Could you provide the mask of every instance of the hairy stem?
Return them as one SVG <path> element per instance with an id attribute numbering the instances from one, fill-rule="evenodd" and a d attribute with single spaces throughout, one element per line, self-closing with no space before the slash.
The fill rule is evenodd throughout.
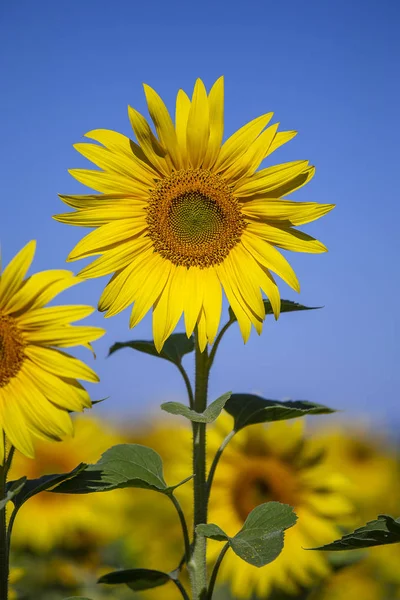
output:
<path id="1" fill-rule="evenodd" d="M 235 431 L 231 431 L 226 437 L 223 441 L 217 452 L 214 457 L 209 473 L 207 481 L 207 501 L 208 501 L 215 472 L 221 456 L 224 450 L 228 444 L 235 434 Z"/>
<path id="2" fill-rule="evenodd" d="M 181 364 L 177 365 L 179 364 L 176 365 L 184 380 L 187 391 L 189 401 L 189 405 L 191 409 L 194 409 L 194 397 L 192 388 L 190 380 L 184 368 Z"/>
<path id="3" fill-rule="evenodd" d="M 206 541 L 204 537 L 196 534 L 196 526 L 207 522 L 207 494 L 206 471 L 206 423 L 192 423 L 193 431 L 193 452 L 194 486 L 194 538 L 191 556 L 188 566 L 191 580 L 193 600 L 206 600 L 207 592 L 206 549 Z M 198 412 L 204 412 L 207 406 L 207 396 L 209 369 L 207 348 L 204 352 L 200 351 L 198 340 L 196 335 L 196 367 L 194 409 Z"/>
<path id="4" fill-rule="evenodd" d="M 213 593 L 218 573 L 221 564 L 224 557 L 226 553 L 229 548 L 229 543 L 226 543 L 219 555 L 217 560 L 214 566 L 210 580 L 208 592 L 207 596 L 207 600 L 211 600 L 212 598 Z"/>
<path id="5" fill-rule="evenodd" d="M 5 505 L 0 511 L 0 596 L 1 600 L 8 600 L 8 588 L 9 566 L 9 546 L 7 536 L 6 511 Z M 6 460 L 4 465 L 0 465 L 0 500 L 6 497 L 6 488 L 7 472 L 9 464 L 8 460 Z M 4 456 L 6 446 L 4 433 L 1 441 L 4 445 Z"/>
<path id="6" fill-rule="evenodd" d="M 184 541 L 185 555 L 184 554 L 186 563 L 188 563 L 190 558 L 190 551 L 191 551 L 189 535 L 187 526 L 184 514 L 181 506 L 177 498 L 172 494 L 168 497 L 170 497 L 178 513 L 181 524 Z"/>

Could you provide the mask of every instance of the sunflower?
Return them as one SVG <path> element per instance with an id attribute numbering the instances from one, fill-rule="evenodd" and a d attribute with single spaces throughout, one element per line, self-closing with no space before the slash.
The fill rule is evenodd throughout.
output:
<path id="1" fill-rule="evenodd" d="M 33 437 L 51 440 L 59 440 L 73 432 L 69 411 L 80 411 L 92 405 L 88 393 L 77 380 L 97 382 L 98 378 L 94 371 L 81 361 L 58 349 L 81 345 L 90 347 L 90 342 L 102 336 L 105 331 L 97 327 L 83 326 L 72 327 L 69 323 L 82 319 L 95 311 L 91 306 L 44 306 L 59 293 L 81 281 L 67 270 L 50 270 L 37 273 L 26 279 L 26 274 L 34 257 L 35 242 L 31 241 L 17 254 L 0 274 L 0 434 L 4 433 L 10 443 L 29 458 L 34 456 Z M 0 442 L 0 462 L 4 463 L 4 444 Z"/>
<path id="2" fill-rule="evenodd" d="M 90 195 L 60 195 L 61 200 L 76 211 L 55 216 L 58 221 L 72 225 L 96 228 L 79 242 L 68 256 L 69 261 L 100 255 L 80 272 L 81 276 L 90 278 L 113 274 L 99 301 L 99 309 L 109 317 L 118 313 L 133 303 L 130 322 L 132 328 L 153 308 L 153 334 L 156 347 L 160 350 L 184 313 L 186 334 L 190 336 L 197 324 L 201 350 L 215 339 L 220 320 L 223 290 L 238 320 L 244 342 L 249 338 L 252 324 L 260 334 L 265 314 L 261 290 L 269 297 L 276 319 L 280 310 L 279 290 L 271 272 L 276 274 L 295 290 L 299 292 L 299 283 L 293 269 L 277 248 L 299 252 L 320 253 L 326 251 L 326 246 L 295 227 L 316 220 L 331 210 L 334 205 L 309 202 L 293 202 L 282 197 L 305 185 L 312 178 L 315 169 L 305 159 L 258 169 L 265 158 L 296 135 L 295 131 L 277 131 L 278 124 L 268 125 L 274 113 L 267 113 L 249 122 L 222 143 L 224 124 L 224 89 L 222 76 L 213 85 L 208 95 L 202 81 L 197 79 L 191 100 L 182 89 L 178 91 L 174 124 L 163 101 L 150 86 L 144 86 L 149 111 L 157 136 L 153 132 L 147 120 L 136 110 L 129 106 L 129 116 L 137 143 L 116 132 L 102 129 L 91 131 L 85 135 L 99 144 L 79 143 L 74 147 L 102 170 L 71 169 L 74 179 L 101 193 Z"/>
<path id="3" fill-rule="evenodd" d="M 303 420 L 291 422 L 276 422 L 267 427 L 258 425 L 247 428 L 235 436 L 223 454 L 215 476 L 210 500 L 209 521 L 218 525 L 229 535 L 233 535 L 240 530 L 249 512 L 262 502 L 277 501 L 293 506 L 298 518 L 297 524 L 285 533 L 284 549 L 274 562 L 260 569 L 245 563 L 232 552 L 228 552 L 222 564 L 219 577 L 221 582 L 229 582 L 234 596 L 240 598 L 250 597 L 254 593 L 261 597 L 266 597 L 275 589 L 291 594 L 313 585 L 330 572 L 326 554 L 319 552 L 308 552 L 303 549 L 319 546 L 340 537 L 339 523 L 352 513 L 352 506 L 346 495 L 347 484 L 340 476 L 325 465 L 322 455 L 312 452 L 303 433 Z M 215 451 L 232 427 L 228 419 L 218 419 L 216 428 L 210 430 L 209 445 L 211 453 Z M 222 548 L 217 542 L 210 542 L 209 557 L 215 559 Z"/>
<path id="4" fill-rule="evenodd" d="M 95 548 L 107 542 L 114 540 L 123 534 L 125 526 L 126 510 L 130 495 L 124 490 L 118 490 L 104 494 L 92 494 L 85 496 L 69 494 L 61 495 L 45 492 L 32 497 L 19 511 L 13 530 L 13 549 L 28 548 L 38 553 L 47 552 L 56 547 L 73 548 L 86 547 Z M 16 479 L 26 474 L 31 480 L 52 473 L 68 472 L 81 462 L 94 463 L 98 460 L 103 452 L 111 446 L 123 442 L 125 438 L 117 430 L 97 419 L 79 415 L 74 420 L 75 436 L 57 444 L 39 440 L 36 446 L 36 461 L 31 461 L 19 453 L 15 458 L 12 465 L 10 477 Z"/>
<path id="5" fill-rule="evenodd" d="M 321 588 L 310 596 L 310 600 L 343 600 L 344 595 L 350 600 L 362 599 L 363 600 L 384 600 L 390 598 L 394 600 L 395 596 L 392 594 L 388 595 L 388 590 L 383 581 L 378 578 L 367 562 L 363 561 L 355 565 L 343 568 L 329 578 Z"/>

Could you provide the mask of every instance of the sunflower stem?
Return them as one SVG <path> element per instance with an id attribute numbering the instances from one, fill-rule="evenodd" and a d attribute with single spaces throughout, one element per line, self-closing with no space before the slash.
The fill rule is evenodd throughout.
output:
<path id="1" fill-rule="evenodd" d="M 226 543 L 219 555 L 213 569 L 212 574 L 210 580 L 207 598 L 207 600 L 212 600 L 213 593 L 220 566 L 225 555 L 229 548 L 229 543 Z"/>
<path id="2" fill-rule="evenodd" d="M 8 600 L 8 588 L 9 566 L 9 552 L 7 535 L 6 512 L 6 507 L 4 506 L 0 511 L 0 596 L 1 600 Z M 4 464 L 0 466 L 0 499 L 4 499 L 6 496 L 6 489 L 7 473 L 9 465 L 9 461 L 7 459 Z M 6 444 L 5 435 L 3 433 L 4 456 L 6 453 Z"/>
<path id="3" fill-rule="evenodd" d="M 207 592 L 206 549 L 206 537 L 195 534 L 197 525 L 207 522 L 207 494 L 206 471 L 206 423 L 193 423 L 193 461 L 194 483 L 194 528 L 192 552 L 188 566 L 190 575 L 193 600 L 206 600 Z M 198 337 L 196 333 L 195 347 L 196 359 L 194 409 L 199 413 L 204 412 L 207 406 L 207 397 L 209 370 L 208 352 L 206 348 L 202 353 L 199 347 Z"/>

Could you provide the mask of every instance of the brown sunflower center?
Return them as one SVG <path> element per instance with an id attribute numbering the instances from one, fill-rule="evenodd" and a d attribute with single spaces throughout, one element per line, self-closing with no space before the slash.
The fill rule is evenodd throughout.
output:
<path id="1" fill-rule="evenodd" d="M 0 314 L 0 387 L 4 387 L 13 377 L 17 375 L 25 358 L 24 351 L 24 342 L 20 332 L 13 318 L 6 315 Z"/>
<path id="2" fill-rule="evenodd" d="M 153 242 L 155 250 L 178 266 L 196 266 L 204 268 L 221 263 L 238 242 L 245 227 L 245 222 L 238 203 L 230 189 L 218 175 L 199 169 L 189 169 L 175 172 L 158 183 L 150 198 L 147 217 L 150 238 Z"/>
<path id="3" fill-rule="evenodd" d="M 260 504 L 271 501 L 277 501 L 294 506 L 298 504 L 299 498 L 298 488 L 295 473 L 290 467 L 281 461 L 272 457 L 258 457 L 256 458 L 251 458 L 246 464 L 244 469 L 240 469 L 233 490 L 233 504 L 240 518 L 244 521 L 252 510 Z"/>

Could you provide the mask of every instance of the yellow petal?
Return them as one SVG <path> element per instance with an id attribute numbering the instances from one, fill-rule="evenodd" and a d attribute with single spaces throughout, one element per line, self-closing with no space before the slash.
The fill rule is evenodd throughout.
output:
<path id="1" fill-rule="evenodd" d="M 135 292 L 134 305 L 132 309 L 129 326 L 132 328 L 136 326 L 152 307 L 163 292 L 166 283 L 174 266 L 167 260 L 163 259 L 157 254 L 153 254 L 152 256 L 135 275 L 135 281 L 136 287 Z"/>
<path id="2" fill-rule="evenodd" d="M 5 387 L 0 389 L 1 417 L 4 431 L 11 444 L 17 448 L 21 453 L 30 458 L 34 458 L 34 451 L 31 434 L 27 427 L 27 424 L 20 407 L 20 398 L 13 393 L 13 389 L 9 384 Z"/>
<path id="3" fill-rule="evenodd" d="M 241 207 L 243 214 L 254 219 L 276 222 L 277 227 L 280 223 L 284 226 L 291 225 L 297 226 L 311 222 L 321 217 L 331 211 L 336 206 L 331 204 L 325 204 L 301 202 L 294 202 L 286 200 L 274 199 L 265 198 L 247 202 L 242 204 Z"/>
<path id="4" fill-rule="evenodd" d="M 9 302 L 20 288 L 33 259 L 35 253 L 36 243 L 33 239 L 24 247 L 16 255 L 0 275 L 0 308 L 4 309 Z"/>
<path id="5" fill-rule="evenodd" d="M 202 81 L 198 78 L 195 84 L 193 96 L 188 117 L 187 128 L 187 148 L 190 164 L 195 169 L 201 166 L 205 156 L 207 148 L 210 133 L 209 120 L 209 110 L 206 90 Z"/>
<path id="6" fill-rule="evenodd" d="M 259 285 L 255 284 L 251 275 L 251 270 L 255 261 L 251 261 L 251 257 L 246 253 L 242 244 L 238 244 L 230 253 L 225 262 L 226 268 L 229 273 L 232 287 L 236 287 L 241 296 L 254 314 L 262 321 L 265 316 L 265 311 Z"/>
<path id="7" fill-rule="evenodd" d="M 135 164 L 135 170 L 143 181 L 147 181 L 149 184 L 153 184 L 155 178 L 159 178 L 159 171 L 151 163 L 137 144 L 127 137 L 117 132 L 111 130 L 97 129 L 86 133 L 85 136 L 100 143 L 112 152 L 122 154 L 129 160 L 132 160 Z"/>
<path id="8" fill-rule="evenodd" d="M 207 345 L 207 341 L 206 320 L 204 310 L 202 310 L 199 315 L 197 323 L 198 344 L 199 346 L 200 352 L 204 352 L 205 349 Z"/>
<path id="9" fill-rule="evenodd" d="M 237 131 L 223 144 L 213 170 L 218 172 L 228 168 L 231 165 L 246 152 L 250 145 L 256 140 L 258 136 L 266 126 L 272 117 L 274 113 L 268 113 L 257 118 L 248 123 Z"/>
<path id="10" fill-rule="evenodd" d="M 144 231 L 148 226 L 144 217 L 138 217 L 137 218 L 123 219 L 106 224 L 88 234 L 82 239 L 81 239 L 68 256 L 67 261 L 73 261 L 102 253 L 124 242 L 128 242 L 132 238 L 136 237 Z"/>
<path id="11" fill-rule="evenodd" d="M 18 319 L 19 324 L 28 329 L 44 327 L 55 324 L 59 325 L 68 324 L 75 321 L 83 319 L 93 313 L 95 309 L 93 307 L 85 305 L 67 305 L 63 306 L 55 306 L 37 309 L 28 311 L 20 316 Z"/>
<path id="12" fill-rule="evenodd" d="M 101 171 L 88 170 L 84 169 L 70 169 L 68 172 L 79 182 L 97 191 L 107 193 L 116 193 L 134 195 L 144 198 L 148 198 L 148 188 L 134 180 L 125 176 L 115 173 L 109 173 Z"/>
<path id="13" fill-rule="evenodd" d="M 39 367 L 56 375 L 67 378 L 79 379 L 96 383 L 100 380 L 97 375 L 93 370 L 80 360 L 64 352 L 53 349 L 37 346 L 29 345 L 24 350 L 27 357 L 35 364 Z"/>
<path id="14" fill-rule="evenodd" d="M 242 197 L 248 196 L 263 195 L 272 191 L 281 186 L 290 182 L 308 168 L 308 161 L 293 161 L 264 169 L 255 173 L 252 177 L 247 180 L 240 180 L 238 184 L 235 188 L 236 193 Z M 277 193 L 275 196 L 280 197 Z"/>
<path id="15" fill-rule="evenodd" d="M 265 157 L 266 150 L 268 149 L 274 137 L 279 124 L 279 122 L 269 127 L 258 136 L 241 158 L 227 169 L 224 173 L 224 177 L 231 179 L 247 177 L 251 176 L 256 170 Z"/>
<path id="16" fill-rule="evenodd" d="M 157 301 L 153 309 L 153 336 L 155 345 L 158 352 L 160 352 L 166 339 L 170 336 L 177 324 L 182 314 L 183 308 L 183 295 L 184 283 L 186 272 L 186 267 L 179 267 L 174 268 L 171 272 L 169 279 L 161 295 Z"/>
<path id="17" fill-rule="evenodd" d="M 39 329 L 34 329 L 24 332 L 26 340 L 30 343 L 39 345 L 63 347 L 71 347 L 82 344 L 86 344 L 102 337 L 106 332 L 102 329 L 97 327 L 87 326 L 71 326 L 67 325 L 56 326 L 43 327 Z"/>
<path id="18" fill-rule="evenodd" d="M 286 282 L 291 287 L 298 292 L 300 291 L 300 285 L 296 276 L 292 268 L 286 259 L 271 245 L 267 242 L 262 240 L 247 231 L 242 236 L 242 243 L 258 262 L 274 272 Z"/>
<path id="19" fill-rule="evenodd" d="M 204 277 L 207 269 L 200 269 L 196 267 L 190 267 L 186 273 L 185 283 L 183 291 L 184 296 L 183 299 L 185 326 L 187 336 L 190 337 L 194 330 L 202 307 L 203 295 L 206 287 Z"/>
<path id="20" fill-rule="evenodd" d="M 203 164 L 203 169 L 210 169 L 214 164 L 217 158 L 221 148 L 223 138 L 224 126 L 224 79 L 222 75 L 214 84 L 211 89 L 208 97 L 210 132 L 208 145 Z"/>
<path id="21" fill-rule="evenodd" d="M 140 236 L 138 238 L 119 245 L 115 248 L 106 251 L 104 255 L 96 259 L 90 264 L 85 267 L 80 271 L 79 275 L 84 278 L 92 278 L 104 276 L 128 266 L 135 257 L 137 255 L 152 247 L 152 242 L 148 237 Z"/>
<path id="22" fill-rule="evenodd" d="M 5 309 L 9 314 L 15 314 L 23 310 L 40 308 L 52 300 L 61 292 L 79 283 L 81 280 L 71 272 L 66 270 L 49 270 L 36 273 L 27 279 L 16 294 L 10 299 Z"/>
<path id="23" fill-rule="evenodd" d="M 251 222 L 247 226 L 248 231 L 264 239 L 274 245 L 284 249 L 298 252 L 317 253 L 322 253 L 327 251 L 326 246 L 314 238 L 300 231 L 284 225 L 275 225 L 264 223 Z"/>
<path id="24" fill-rule="evenodd" d="M 132 201 L 120 201 L 118 204 L 102 206 L 100 202 L 98 207 L 78 210 L 77 212 L 72 212 L 55 215 L 53 219 L 59 222 L 69 224 L 74 226 L 89 227 L 99 227 L 113 221 L 121 220 L 129 218 L 136 218 L 141 217 L 145 218 L 146 214 L 143 202 L 135 203 Z"/>
<path id="25" fill-rule="evenodd" d="M 158 94 L 149 86 L 144 83 L 144 89 L 150 115 L 154 124 L 161 143 L 168 152 L 176 169 L 180 169 L 182 166 L 181 155 L 179 149 L 176 132 L 172 121 L 168 111 L 164 103 Z"/>
<path id="26" fill-rule="evenodd" d="M 187 125 L 191 102 L 188 96 L 183 90 L 179 90 L 177 96 L 176 103 L 175 124 L 177 140 L 182 158 L 182 163 L 184 168 L 188 168 L 188 161 L 186 140 L 187 136 Z"/>
<path id="27" fill-rule="evenodd" d="M 244 342 L 246 343 L 250 335 L 251 329 L 251 321 L 248 315 L 248 308 L 244 309 L 242 305 L 242 299 L 238 300 L 236 295 L 234 292 L 229 275 L 226 270 L 225 263 L 221 263 L 215 267 L 219 279 L 222 285 L 230 305 L 238 321 L 239 326 Z"/>
<path id="28" fill-rule="evenodd" d="M 77 209 L 114 209 L 117 211 L 119 207 L 130 206 L 140 206 L 147 201 L 142 198 L 138 198 L 133 195 L 127 194 L 122 194 L 113 193 L 109 194 L 74 195 L 63 195 L 59 194 L 59 198 L 67 205 Z"/>
<path id="29" fill-rule="evenodd" d="M 120 152 L 112 152 L 98 145 L 87 143 L 78 143 L 73 146 L 77 151 L 104 171 L 114 173 L 133 180 L 135 185 L 146 192 L 149 187 L 149 181 L 148 177 L 143 177 L 141 169 L 136 167 L 135 161 Z"/>
<path id="30" fill-rule="evenodd" d="M 149 161 L 155 168 L 165 175 L 168 175 L 170 171 L 166 161 L 166 151 L 158 141 L 152 132 L 149 125 L 144 117 L 137 111 L 131 107 L 128 107 L 129 118 L 137 139 L 142 150 Z"/>
<path id="31" fill-rule="evenodd" d="M 284 131 L 282 132 L 277 132 L 275 136 L 273 141 L 267 150 L 264 158 L 265 158 L 277 149 L 284 144 L 288 142 L 292 139 L 297 135 L 297 131 Z"/>
<path id="32" fill-rule="evenodd" d="M 220 282 L 214 268 L 210 268 L 202 270 L 202 274 L 204 281 L 204 286 L 203 309 L 206 322 L 206 332 L 209 344 L 212 344 L 217 334 L 220 322 L 222 309 L 222 290 Z"/>

